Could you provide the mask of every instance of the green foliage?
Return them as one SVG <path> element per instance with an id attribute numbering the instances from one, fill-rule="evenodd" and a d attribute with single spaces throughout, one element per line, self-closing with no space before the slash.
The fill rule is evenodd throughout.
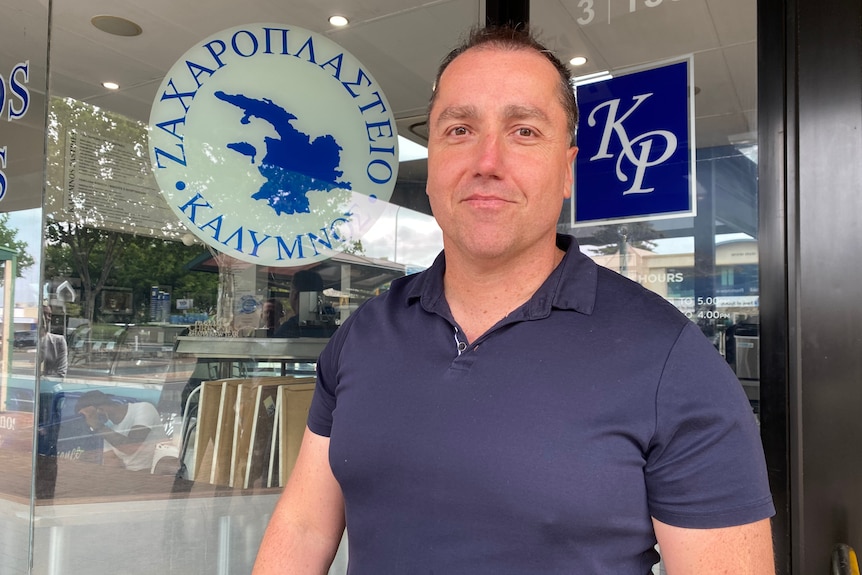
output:
<path id="1" fill-rule="evenodd" d="M 215 310 L 218 284 L 218 275 L 213 273 L 188 271 L 186 265 L 205 250 L 199 245 L 187 246 L 179 242 L 142 236 L 135 236 L 128 239 L 122 256 L 116 263 L 110 279 L 110 285 L 128 287 L 132 288 L 139 321 L 145 320 L 146 306 L 149 302 L 150 287 L 156 285 L 169 287 L 174 298 L 184 298 L 193 299 L 197 310 L 204 311 Z"/>
<path id="2" fill-rule="evenodd" d="M 364 245 L 363 247 L 361 240 L 354 240 L 349 246 L 345 246 L 343 250 L 344 253 L 355 255 L 365 255 Z"/>
<path id="3" fill-rule="evenodd" d="M 58 221 L 65 220 L 88 226 L 98 226 L 103 219 L 96 206 L 88 205 L 82 197 L 67 197 L 65 177 L 66 157 L 66 141 L 70 132 L 92 135 L 102 141 L 104 146 L 96 154 L 109 156 L 114 143 L 119 142 L 132 146 L 139 158 L 145 159 L 147 155 L 147 131 L 145 125 L 122 116 L 69 98 L 55 98 L 50 99 L 47 137 L 47 180 L 45 206 L 49 218 Z M 148 162 L 144 161 L 141 165 L 143 170 L 147 169 Z"/>
<path id="4" fill-rule="evenodd" d="M 10 249 L 18 253 L 17 264 L 17 272 L 18 277 L 22 277 L 22 271 L 30 267 L 35 263 L 34 258 L 28 253 L 28 245 L 25 241 L 17 239 L 18 229 L 8 226 L 9 217 L 9 213 L 0 213 L 0 246 Z M 2 284 L 2 276 L 0 276 L 0 284 Z"/>
<path id="5" fill-rule="evenodd" d="M 106 287 L 132 288 L 136 322 L 147 321 L 150 290 L 152 285 L 167 286 L 175 296 L 194 299 L 196 308 L 202 311 L 209 311 L 215 308 L 218 282 L 217 274 L 202 272 L 191 272 L 185 266 L 203 251 L 199 245 L 189 246 L 174 241 L 77 226 L 61 222 L 49 222 L 46 232 L 48 239 L 45 256 L 47 277 L 70 277 L 79 279 L 84 292 L 83 315 L 92 322 L 95 317 L 96 295 Z"/>
<path id="6" fill-rule="evenodd" d="M 131 147 L 139 159 L 143 177 L 149 177 L 146 146 L 147 138 L 146 126 L 119 115 L 70 99 L 52 98 L 50 105 L 48 127 L 48 159 L 45 209 L 47 214 L 45 262 L 46 278 L 79 279 L 82 293 L 80 304 L 82 316 L 92 324 L 98 317 L 98 295 L 107 287 L 131 288 L 133 292 L 134 317 L 129 319 L 136 322 L 147 321 L 150 289 L 154 285 L 170 288 L 175 297 L 192 298 L 198 311 L 209 311 L 216 306 L 218 274 L 187 271 L 185 265 L 201 252 L 201 247 L 188 247 L 179 242 L 109 229 L 100 211 L 105 209 L 83 195 L 68 194 L 66 176 L 66 142 L 71 132 L 88 135 L 102 143 L 98 150 L 89 149 L 88 153 L 96 153 L 99 166 L 104 156 L 107 166 L 113 149 L 118 144 Z M 98 203 L 111 203 L 111 194 L 99 197 Z M 168 236 L 171 231 L 167 228 L 153 231 Z M 135 222 L 128 218 L 126 229 L 133 228 Z M 112 180 L 109 173 L 105 181 Z"/>

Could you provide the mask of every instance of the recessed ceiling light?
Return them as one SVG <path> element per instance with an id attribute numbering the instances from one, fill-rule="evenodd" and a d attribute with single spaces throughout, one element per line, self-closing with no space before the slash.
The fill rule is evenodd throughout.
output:
<path id="1" fill-rule="evenodd" d="M 102 83 L 103 87 L 109 90 L 115 90 L 119 89 L 119 84 L 118 84 L 114 82 L 107 81 Z"/>
<path id="2" fill-rule="evenodd" d="M 92 18 L 91 22 L 93 26 L 107 33 L 118 36 L 131 37 L 140 35 L 143 29 L 136 23 L 121 17 L 106 15 L 99 15 Z"/>
<path id="3" fill-rule="evenodd" d="M 329 18 L 329 22 L 331 25 L 339 27 L 346 26 L 349 22 L 347 18 L 343 16 L 339 15 L 334 15 Z"/>
<path id="4" fill-rule="evenodd" d="M 585 57 L 581 56 L 577 56 L 572 58 L 569 62 L 572 66 L 581 66 L 587 63 L 588 59 Z"/>

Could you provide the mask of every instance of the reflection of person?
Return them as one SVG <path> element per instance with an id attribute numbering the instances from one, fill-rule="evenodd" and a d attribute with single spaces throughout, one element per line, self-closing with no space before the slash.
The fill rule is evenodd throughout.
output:
<path id="1" fill-rule="evenodd" d="M 774 513 L 756 424 L 738 381 L 696 326 L 660 297 L 582 256 L 573 237 L 556 235 L 557 219 L 572 189 L 576 108 L 567 69 L 550 53 L 521 31 L 491 28 L 477 32 L 442 64 L 430 106 L 427 193 L 444 238 L 444 251 L 427 271 L 393 281 L 391 289 L 354 312 L 334 335 L 319 359 L 317 388 L 298 460 L 261 544 L 255 573 L 324 573 L 337 548 L 346 520 L 351 573 L 647 573 L 658 559 L 654 544 L 659 543 L 667 573 L 773 573 L 769 518 Z"/>
<path id="2" fill-rule="evenodd" d="M 42 375 L 47 376 L 57 376 L 63 379 L 66 375 L 68 366 L 68 348 L 66 340 L 64 336 L 60 334 L 55 334 L 51 332 L 50 327 L 52 315 L 52 309 L 47 305 L 43 307 L 43 320 L 41 326 L 42 331 L 41 335 L 40 348 L 42 363 Z"/>
<path id="3" fill-rule="evenodd" d="M 289 303 L 291 310 L 291 315 L 284 321 L 276 332 L 275 337 L 291 338 L 306 335 L 318 335 L 317 331 L 313 328 L 305 328 L 301 325 L 299 320 L 300 306 L 300 294 L 304 292 L 315 292 L 318 294 L 323 291 L 323 282 L 319 273 L 313 270 L 300 270 L 295 273 L 291 279 L 291 287 L 289 297 Z"/>
<path id="4" fill-rule="evenodd" d="M 280 300 L 273 298 L 269 298 L 264 303 L 262 309 L 262 325 L 266 330 L 266 337 L 277 337 L 276 332 L 282 324 L 285 314 L 284 307 Z"/>
<path id="5" fill-rule="evenodd" d="M 85 417 L 87 423 L 94 433 L 101 435 L 105 442 L 103 457 L 103 465 L 124 467 L 128 470 L 150 470 L 152 463 L 156 445 L 166 439 L 162 422 L 156 409 L 150 402 L 120 402 L 96 389 L 85 393 L 79 398 L 74 410 Z"/>

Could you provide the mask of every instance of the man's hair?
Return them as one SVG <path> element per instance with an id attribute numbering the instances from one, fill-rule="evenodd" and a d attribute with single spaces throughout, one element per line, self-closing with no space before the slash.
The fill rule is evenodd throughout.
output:
<path id="1" fill-rule="evenodd" d="M 571 145 L 574 145 L 578 118 L 578 109 L 574 92 L 571 72 L 555 55 L 533 36 L 526 26 L 503 26 L 493 25 L 485 27 L 476 27 L 472 29 L 466 39 L 443 59 L 437 71 L 428 108 L 429 117 L 434 104 L 441 76 L 452 61 L 465 52 L 471 49 L 491 48 L 514 51 L 521 50 L 532 50 L 542 55 L 554 66 L 559 76 L 559 100 L 565 111 L 567 118 L 567 129 L 570 135 Z"/>
<path id="2" fill-rule="evenodd" d="M 112 396 L 109 395 L 97 390 L 93 390 L 85 393 L 78 398 L 75 407 L 75 413 L 79 413 L 83 409 L 89 407 L 98 407 L 112 403 Z"/>
<path id="3" fill-rule="evenodd" d="M 323 292 L 323 280 L 319 273 L 313 270 L 307 269 L 309 270 L 300 270 L 295 273 L 292 278 L 292 290 L 294 289 L 299 292 L 312 291 Z"/>
<path id="4" fill-rule="evenodd" d="M 274 298 L 269 298 L 264 302 L 271 304 L 273 311 L 279 315 L 283 315 L 284 311 L 284 306 L 280 299 Z"/>

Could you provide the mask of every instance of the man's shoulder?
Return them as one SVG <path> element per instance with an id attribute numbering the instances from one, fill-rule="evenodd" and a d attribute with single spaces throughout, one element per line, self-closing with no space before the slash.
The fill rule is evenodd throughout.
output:
<path id="1" fill-rule="evenodd" d="M 692 321 L 667 299 L 637 282 L 618 273 L 597 265 L 596 306 L 594 312 L 599 317 L 611 321 L 635 325 L 649 325 L 652 333 L 661 328 L 669 329 L 669 335 L 678 334 L 681 329 Z"/>
<path id="2" fill-rule="evenodd" d="M 352 332 L 367 333 L 367 330 L 378 331 L 393 323 L 399 314 L 418 302 L 421 291 L 417 283 L 423 281 L 422 277 L 425 271 L 394 279 L 387 290 L 361 303 L 350 315 L 335 332 L 330 341 L 330 346 L 340 347 Z"/>
<path id="3" fill-rule="evenodd" d="M 359 306 L 355 313 L 369 314 L 387 312 L 393 309 L 406 307 L 421 297 L 427 270 L 397 278 L 390 283 L 389 289 L 371 298 Z"/>
<path id="4" fill-rule="evenodd" d="M 154 405 L 147 401 L 133 401 L 128 404 L 128 411 L 133 414 L 137 418 L 143 418 L 155 416 L 155 417 L 160 418 L 158 411 Z"/>

